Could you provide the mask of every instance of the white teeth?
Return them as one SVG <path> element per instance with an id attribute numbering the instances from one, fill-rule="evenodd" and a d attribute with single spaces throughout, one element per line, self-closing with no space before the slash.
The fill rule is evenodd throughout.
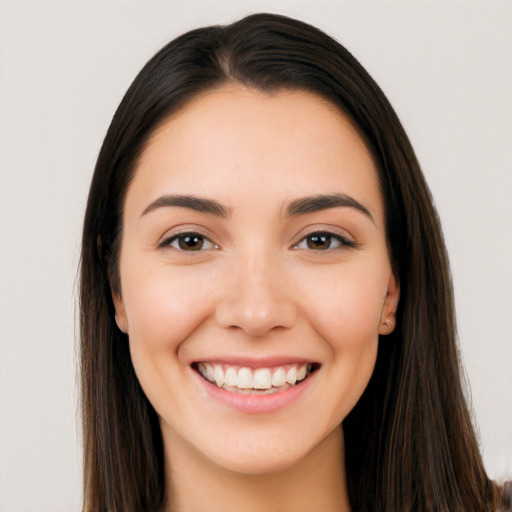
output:
<path id="1" fill-rule="evenodd" d="M 284 369 L 285 368 L 279 367 L 274 373 L 272 376 L 272 384 L 275 388 L 276 387 L 284 386 L 286 382 L 286 373 Z"/>
<path id="2" fill-rule="evenodd" d="M 282 366 L 271 368 L 261 368 L 253 369 L 246 367 L 229 366 L 220 364 L 211 364 L 207 362 L 201 362 L 197 364 L 198 372 L 209 381 L 229 391 L 243 393 L 249 393 L 253 390 L 270 393 L 293 386 L 307 377 L 311 370 L 311 365 L 307 364 L 296 364 L 286 365 L 287 370 Z"/>
<path id="3" fill-rule="evenodd" d="M 206 372 L 202 374 L 210 381 L 214 381 L 214 371 L 211 365 L 206 363 L 202 364 L 202 365 L 205 371 Z"/>
<path id="4" fill-rule="evenodd" d="M 286 382 L 290 384 L 291 385 L 295 385 L 297 378 L 297 368 L 294 366 L 293 366 L 287 371 L 286 376 Z"/>
<path id="5" fill-rule="evenodd" d="M 307 365 L 304 364 L 298 368 L 296 375 L 296 380 L 299 381 L 303 380 L 306 377 L 307 373 Z"/>
<path id="6" fill-rule="evenodd" d="M 238 371 L 237 380 L 237 387 L 243 389 L 249 389 L 253 387 L 253 379 L 252 374 L 250 368 L 243 367 Z"/>
<path id="7" fill-rule="evenodd" d="M 232 387 L 236 387 L 237 385 L 237 373 L 235 369 L 236 368 L 230 367 L 226 370 L 225 375 L 225 384 Z"/>
<path id="8" fill-rule="evenodd" d="M 266 368 L 258 369 L 254 372 L 253 383 L 252 387 L 255 389 L 270 389 L 272 386 L 272 380 L 271 376 L 270 369 Z"/>
<path id="9" fill-rule="evenodd" d="M 213 375 L 215 381 L 218 387 L 222 387 L 224 383 L 225 379 L 224 378 L 224 373 L 221 365 L 215 365 Z"/>

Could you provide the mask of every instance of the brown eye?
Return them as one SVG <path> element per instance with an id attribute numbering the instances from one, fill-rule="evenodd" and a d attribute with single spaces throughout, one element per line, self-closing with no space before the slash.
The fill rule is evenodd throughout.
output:
<path id="1" fill-rule="evenodd" d="M 331 246 L 331 235 L 318 234 L 320 235 L 311 235 L 306 238 L 306 243 L 309 249 L 320 251 L 327 249 Z"/>
<path id="2" fill-rule="evenodd" d="M 327 232 L 315 232 L 303 238 L 293 249 L 307 249 L 317 251 L 325 251 L 332 250 L 344 247 L 356 247 L 356 243 L 340 235 Z"/>
<path id="3" fill-rule="evenodd" d="M 197 252 L 202 250 L 213 249 L 218 247 L 207 238 L 198 233 L 188 232 L 190 233 L 182 233 L 175 236 L 162 244 L 162 246 L 170 246 L 177 250 L 189 252 Z"/>
<path id="4" fill-rule="evenodd" d="M 332 236 L 325 234 L 314 234 L 306 237 L 307 248 L 315 250 L 322 250 L 329 249 L 331 245 L 332 241 Z"/>
<path id="5" fill-rule="evenodd" d="M 195 251 L 200 250 L 203 246 L 204 240 L 201 236 L 194 234 L 186 234 L 178 236 L 178 244 L 180 249 L 185 250 Z"/>

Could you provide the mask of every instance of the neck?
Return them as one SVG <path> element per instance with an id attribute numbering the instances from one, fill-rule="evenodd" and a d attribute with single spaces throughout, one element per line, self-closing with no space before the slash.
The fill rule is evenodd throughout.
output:
<path id="1" fill-rule="evenodd" d="M 166 446 L 167 504 L 164 512 L 194 512 L 213 509 L 225 512 L 238 512 L 242 510 L 251 510 L 251 512 L 278 512 L 292 510 L 296 512 L 319 510 L 327 512 L 349 512 L 349 508 L 344 467 L 343 433 L 340 427 L 335 431 L 301 461 L 291 467 L 270 473 L 260 474 L 240 474 L 220 466 L 189 450 Z"/>

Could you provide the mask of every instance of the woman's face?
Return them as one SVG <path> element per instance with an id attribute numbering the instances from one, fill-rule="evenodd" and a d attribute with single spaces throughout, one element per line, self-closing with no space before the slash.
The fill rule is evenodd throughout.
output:
<path id="1" fill-rule="evenodd" d="M 193 456 L 242 473 L 260 473 L 286 468 L 339 441 L 339 425 L 359 399 L 374 369 L 379 335 L 392 331 L 399 290 L 391 269 L 387 250 L 383 206 L 376 170 L 368 149 L 345 116 L 325 100 L 306 92 L 282 91 L 270 95 L 234 85 L 202 94 L 157 129 L 143 153 L 126 197 L 119 265 L 122 292 L 114 295 L 118 325 L 128 333 L 133 365 L 143 390 L 159 415 L 167 455 Z"/>

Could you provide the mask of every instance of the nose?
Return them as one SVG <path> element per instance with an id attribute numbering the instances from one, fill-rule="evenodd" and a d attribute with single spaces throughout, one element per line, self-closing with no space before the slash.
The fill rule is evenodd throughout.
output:
<path id="1" fill-rule="evenodd" d="M 225 285 L 216 310 L 216 320 L 221 327 L 241 329 L 250 336 L 260 337 L 280 328 L 291 328 L 297 320 L 297 309 L 291 288 L 287 280 L 286 275 L 279 263 L 279 257 L 259 257 L 253 256 L 238 259 L 230 270 L 230 276 Z"/>

